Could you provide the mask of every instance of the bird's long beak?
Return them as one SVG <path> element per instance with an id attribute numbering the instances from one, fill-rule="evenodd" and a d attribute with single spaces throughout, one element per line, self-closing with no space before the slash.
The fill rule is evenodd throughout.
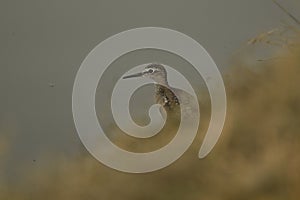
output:
<path id="1" fill-rule="evenodd" d="M 125 76 L 122 78 L 124 79 L 137 77 L 140 77 L 144 75 L 144 73 L 142 72 L 134 74 L 131 75 Z"/>

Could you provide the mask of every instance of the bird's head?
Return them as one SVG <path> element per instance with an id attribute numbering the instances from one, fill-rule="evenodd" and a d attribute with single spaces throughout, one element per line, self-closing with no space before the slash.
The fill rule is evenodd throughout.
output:
<path id="1" fill-rule="evenodd" d="M 149 78 L 153 80 L 157 83 L 165 85 L 167 84 L 167 74 L 165 68 L 160 64 L 148 64 L 143 71 L 138 73 L 126 76 L 123 77 L 123 79 L 131 78 L 136 77 L 145 77 Z"/>

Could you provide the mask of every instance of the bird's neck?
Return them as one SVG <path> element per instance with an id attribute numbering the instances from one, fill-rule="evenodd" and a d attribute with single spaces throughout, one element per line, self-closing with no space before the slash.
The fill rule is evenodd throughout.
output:
<path id="1" fill-rule="evenodd" d="M 158 86 L 163 86 L 169 88 L 170 88 L 170 87 L 167 80 L 163 79 L 165 80 L 162 80 L 156 81 L 155 85 Z"/>
<path id="2" fill-rule="evenodd" d="M 167 82 L 162 82 L 164 83 L 155 83 L 155 90 L 158 91 L 163 89 L 164 91 L 166 88 L 170 88 L 170 87 Z"/>
<path id="3" fill-rule="evenodd" d="M 152 76 L 151 78 L 156 84 L 161 85 L 166 87 L 170 87 L 169 86 L 167 78 L 167 75 L 159 74 L 160 75 Z"/>

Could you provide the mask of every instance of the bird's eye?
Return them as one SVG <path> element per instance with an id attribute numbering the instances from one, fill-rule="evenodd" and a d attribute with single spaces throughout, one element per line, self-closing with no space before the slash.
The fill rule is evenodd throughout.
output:
<path id="1" fill-rule="evenodd" d="M 149 73 L 153 73 L 153 70 L 151 69 L 148 70 Z"/>

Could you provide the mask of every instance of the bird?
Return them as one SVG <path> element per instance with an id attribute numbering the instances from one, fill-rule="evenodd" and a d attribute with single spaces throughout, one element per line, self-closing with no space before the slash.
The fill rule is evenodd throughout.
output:
<path id="1" fill-rule="evenodd" d="M 155 88 L 154 95 L 156 103 L 161 105 L 166 111 L 168 117 L 170 116 L 177 119 L 181 116 L 190 118 L 194 115 L 193 113 L 197 111 L 198 103 L 192 95 L 187 92 L 177 88 L 173 88 L 169 85 L 167 72 L 163 64 L 155 63 L 151 63 L 146 66 L 143 71 L 133 74 L 122 77 L 124 79 L 140 77 L 144 77 L 152 79 L 154 82 Z M 165 116 L 164 111 L 160 110 L 164 118 Z M 183 109 L 179 108 L 183 105 Z"/>

